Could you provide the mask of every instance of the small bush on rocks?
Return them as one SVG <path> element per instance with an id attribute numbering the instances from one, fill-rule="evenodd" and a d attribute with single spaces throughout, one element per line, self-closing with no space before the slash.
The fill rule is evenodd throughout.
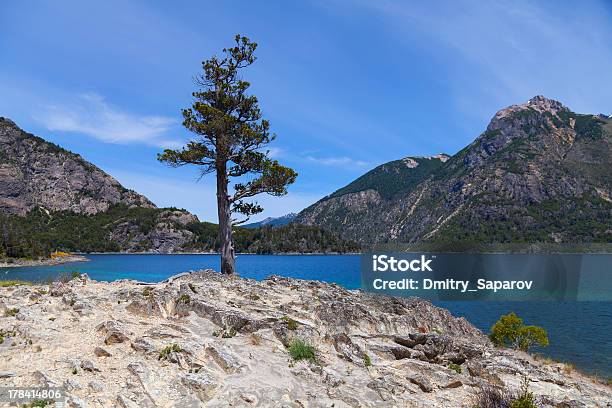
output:
<path id="1" fill-rule="evenodd" d="M 153 292 L 154 292 L 152 287 L 145 287 L 142 292 L 142 295 L 147 298 L 149 298 L 153 296 Z"/>
<path id="2" fill-rule="evenodd" d="M 32 408 L 45 407 L 49 406 L 54 405 L 54 401 L 52 400 L 34 400 L 34 401 L 27 405 L 24 405 L 24 407 Z"/>
<path id="3" fill-rule="evenodd" d="M 8 331 L 0 329 L 0 344 L 2 344 L 5 340 L 6 339 L 10 337 L 14 337 L 18 334 L 14 331 Z"/>
<path id="4" fill-rule="evenodd" d="M 462 369 L 460 365 L 453 363 L 452 363 L 447 367 L 454 371 L 458 374 L 460 374 L 462 373 Z"/>
<path id="5" fill-rule="evenodd" d="M 482 385 L 477 391 L 473 400 L 472 408 L 509 408 L 512 401 L 512 397 L 508 391 L 502 388 L 489 385 Z"/>
<path id="6" fill-rule="evenodd" d="M 534 397 L 533 393 L 529 391 L 529 379 L 526 377 L 524 377 L 521 392 L 510 404 L 510 408 L 537 408 L 537 405 L 535 404 Z"/>
<path id="7" fill-rule="evenodd" d="M 19 313 L 19 309 L 17 308 L 9 308 L 11 309 L 7 309 L 5 313 L 7 317 L 12 317 L 18 314 Z"/>
<path id="8" fill-rule="evenodd" d="M 498 347 L 510 347 L 524 351 L 528 351 L 533 345 L 547 346 L 549 342 L 546 330 L 537 326 L 527 326 L 523 324 L 523 320 L 513 312 L 504 315 L 493 325 L 489 336 L 493 344 Z"/>
<path id="9" fill-rule="evenodd" d="M 312 362 L 316 362 L 316 349 L 311 345 L 305 341 L 300 339 L 292 339 L 289 344 L 288 351 L 290 355 L 294 361 L 306 360 Z"/>
<path id="10" fill-rule="evenodd" d="M 537 408 L 533 393 L 529 391 L 529 379 L 524 377 L 521 391 L 517 394 L 510 392 L 504 388 L 492 386 L 488 384 L 481 384 L 472 402 L 472 408 Z"/>
<path id="11" fill-rule="evenodd" d="M 235 328 L 231 327 L 227 328 L 213 331 L 212 335 L 215 337 L 228 338 L 232 338 L 236 336 L 237 332 Z"/>
<path id="12" fill-rule="evenodd" d="M 178 303 L 188 304 L 191 300 L 190 296 L 186 294 L 183 294 L 178 297 L 177 302 Z"/>
<path id="13" fill-rule="evenodd" d="M 368 367 L 372 366 L 371 358 L 366 354 L 364 354 L 363 361 L 365 366 Z"/>
<path id="14" fill-rule="evenodd" d="M 183 351 L 181 347 L 177 344 L 173 343 L 173 344 L 167 346 L 162 349 L 159 354 L 158 359 L 159 360 L 167 360 L 169 357 L 171 353 L 176 352 L 174 353 L 179 353 Z"/>
<path id="15" fill-rule="evenodd" d="M 287 324 L 287 328 L 290 330 L 297 330 L 298 326 L 298 325 L 297 321 L 288 316 L 284 316 L 280 319 L 283 321 Z"/>

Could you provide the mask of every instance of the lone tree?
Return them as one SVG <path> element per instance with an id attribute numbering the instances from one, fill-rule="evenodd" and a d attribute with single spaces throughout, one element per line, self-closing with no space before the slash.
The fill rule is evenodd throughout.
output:
<path id="1" fill-rule="evenodd" d="M 268 157 L 269 151 L 263 150 L 276 136 L 270 133 L 270 123 L 262 117 L 257 98 L 246 93 L 251 84 L 241 78 L 240 72 L 255 62 L 254 51 L 258 45 L 244 36 L 236 35 L 234 47 L 223 49 L 223 57 L 214 56 L 202 63 L 203 73 L 194 78 L 199 90 L 193 93 L 194 101 L 191 107 L 183 110 L 183 125 L 197 136 L 181 149 L 176 150 L 166 149 L 157 159 L 174 167 L 191 164 L 199 166 L 202 176 L 216 172 L 216 183 L 221 262 L 221 273 L 226 274 L 235 274 L 235 257 L 231 227 L 248 221 L 251 215 L 262 212 L 263 208 L 255 202 L 244 201 L 262 192 L 281 197 L 287 193 L 287 186 L 295 181 L 297 174 L 294 170 L 283 166 Z M 231 177 L 238 178 L 232 192 L 228 191 Z M 242 214 L 247 217 L 240 221 L 231 217 L 234 212 Z"/>

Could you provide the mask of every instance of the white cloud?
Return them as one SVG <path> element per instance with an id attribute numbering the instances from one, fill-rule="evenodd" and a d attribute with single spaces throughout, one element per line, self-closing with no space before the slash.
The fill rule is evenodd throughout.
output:
<path id="1" fill-rule="evenodd" d="M 581 2 L 579 8 L 563 2 L 505 1 L 485 2 L 474 0 L 449 1 L 438 7 L 432 7 L 426 2 L 404 2 L 392 0 L 364 0 L 356 3 L 339 0 L 331 3 L 338 13 L 345 13 L 346 7 L 358 4 L 382 17 L 382 24 L 396 36 L 405 41 L 406 47 L 427 47 L 439 67 L 447 66 L 444 79 L 456 108 L 463 113 L 488 120 L 495 110 L 514 103 L 520 103 L 537 94 L 557 99 L 576 111 L 596 113 L 609 110 L 609 96 L 612 89 L 612 83 L 606 80 L 612 67 L 612 49 L 609 44 L 612 33 L 606 1 L 593 0 Z"/>
<path id="2" fill-rule="evenodd" d="M 48 105 L 41 110 L 34 118 L 52 131 L 61 131 L 84 134 L 107 143 L 122 144 L 140 143 L 165 148 L 175 148 L 182 145 L 179 141 L 168 136 L 168 131 L 178 122 L 172 118 L 160 116 L 137 115 L 125 112 L 105 101 L 103 97 L 95 93 L 79 94 L 71 103 Z"/>
<path id="3" fill-rule="evenodd" d="M 367 162 L 350 158 L 345 156 L 337 157 L 321 157 L 307 156 L 306 158 L 308 161 L 316 163 L 321 165 L 337 167 L 350 168 L 360 167 L 359 168 L 365 167 L 369 167 L 371 164 Z"/>
<path id="4" fill-rule="evenodd" d="M 266 149 L 268 152 L 268 157 L 269 157 L 273 159 L 277 159 L 285 157 L 285 153 L 284 149 L 276 147 L 271 147 Z"/>

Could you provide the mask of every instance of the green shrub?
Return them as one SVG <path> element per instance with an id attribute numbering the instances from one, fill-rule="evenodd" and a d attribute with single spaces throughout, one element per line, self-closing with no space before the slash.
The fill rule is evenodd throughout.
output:
<path id="1" fill-rule="evenodd" d="M 12 309 L 7 309 L 5 313 L 7 317 L 12 317 L 18 314 L 19 313 L 19 309 L 17 308 L 10 308 Z"/>
<path id="2" fill-rule="evenodd" d="M 537 326 L 525 326 L 522 319 L 513 312 L 508 314 L 501 316 L 499 320 L 493 325 L 489 336 L 493 344 L 498 347 L 510 347 L 526 351 L 534 345 L 547 346 L 549 342 L 546 330 Z"/>
<path id="3" fill-rule="evenodd" d="M 520 394 L 510 403 L 510 408 L 537 408 L 536 403 L 535 405 L 534 397 L 533 393 L 529 391 L 529 379 L 524 376 L 522 388 Z"/>
<path id="4" fill-rule="evenodd" d="M 549 342 L 546 330 L 540 327 L 536 326 L 524 326 L 519 329 L 518 340 L 518 346 L 519 350 L 528 351 L 533 345 L 546 346 L 550 343 Z"/>
<path id="5" fill-rule="evenodd" d="M 179 353 L 183 351 L 181 347 L 177 344 L 173 343 L 173 344 L 167 346 L 162 349 L 159 354 L 158 359 L 159 360 L 167 360 L 169 357 L 171 353 L 176 352 L 174 353 Z"/>
<path id="6" fill-rule="evenodd" d="M 185 294 L 183 294 L 178 297 L 177 302 L 178 303 L 188 304 L 190 301 L 191 300 L 189 295 Z"/>
<path id="7" fill-rule="evenodd" d="M 228 338 L 232 338 L 236 336 L 237 332 L 235 328 L 234 327 L 231 327 L 227 328 L 213 331 L 212 335 L 215 337 Z"/>
<path id="8" fill-rule="evenodd" d="M 287 324 L 287 328 L 290 330 L 297 330 L 298 326 L 298 324 L 295 320 L 288 316 L 284 316 L 280 319 L 283 321 Z"/>
<path id="9" fill-rule="evenodd" d="M 230 328 L 224 331 L 221 335 L 222 338 L 232 338 L 236 336 L 237 332 L 235 328 L 234 327 L 230 327 Z"/>
<path id="10" fill-rule="evenodd" d="M 448 368 L 454 371 L 458 374 L 460 374 L 462 373 L 462 369 L 460 365 L 458 364 L 453 363 L 449 364 Z"/>
<path id="11" fill-rule="evenodd" d="M 5 340 L 6 338 L 13 337 L 17 334 L 16 333 L 15 331 L 7 331 L 0 329 L 0 344 L 2 344 Z"/>
<path id="12" fill-rule="evenodd" d="M 363 361 L 366 367 L 368 367 L 372 366 L 371 358 L 366 354 L 364 354 L 363 359 Z"/>
<path id="13" fill-rule="evenodd" d="M 305 341 L 300 339 L 292 339 L 289 344 L 288 351 L 290 355 L 294 361 L 306 360 L 312 362 L 316 362 L 316 349 L 311 345 Z"/>
<path id="14" fill-rule="evenodd" d="M 144 297 L 149 298 L 153 296 L 153 292 L 154 292 L 153 288 L 148 286 L 143 289 L 142 294 Z"/>
<path id="15" fill-rule="evenodd" d="M 34 408 L 45 407 L 49 406 L 54 405 L 54 401 L 49 399 L 45 399 L 47 400 L 35 400 L 29 404 L 27 405 L 25 405 L 25 407 Z"/>

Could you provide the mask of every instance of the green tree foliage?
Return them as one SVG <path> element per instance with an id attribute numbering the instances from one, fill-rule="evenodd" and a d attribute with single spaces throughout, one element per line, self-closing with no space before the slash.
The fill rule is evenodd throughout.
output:
<path id="1" fill-rule="evenodd" d="M 493 325 L 489 336 L 494 345 L 498 347 L 510 347 L 521 350 L 528 351 L 533 345 L 548 346 L 549 342 L 546 330 L 537 326 L 525 326 L 522 319 L 513 312 L 508 314 L 501 316 L 499 320 Z"/>
<path id="2" fill-rule="evenodd" d="M 518 338 L 518 348 L 524 351 L 528 351 L 533 345 L 547 346 L 549 342 L 546 330 L 540 327 L 536 326 L 524 326 L 519 329 Z"/>
<path id="3" fill-rule="evenodd" d="M 193 93 L 194 101 L 191 107 L 183 110 L 183 125 L 197 137 L 180 150 L 166 150 L 158 156 L 159 160 L 175 167 L 191 164 L 198 166 L 202 175 L 215 172 L 216 176 L 221 262 L 221 272 L 225 274 L 235 273 L 234 247 L 232 233 L 233 226 L 247 221 L 249 216 L 263 211 L 262 207 L 248 199 L 262 193 L 280 196 L 287 193 L 286 187 L 295 181 L 297 173 L 291 169 L 283 166 L 268 157 L 268 151 L 263 150 L 275 137 L 270 131 L 269 121 L 263 119 L 256 96 L 246 94 L 250 84 L 241 78 L 240 72 L 255 62 L 256 58 L 254 54 L 257 44 L 237 34 L 234 47 L 223 49 L 224 57 L 214 56 L 202 63 L 203 73 L 196 78 L 198 90 Z M 245 215 L 246 219 L 239 221 L 232 219 L 233 212 Z M 229 190 L 230 178 L 237 178 L 238 182 L 233 185 L 233 195 Z M 248 174 L 256 174 L 255 179 L 245 179 Z"/>
<path id="4" fill-rule="evenodd" d="M 116 205 L 103 212 L 92 215 L 78 214 L 71 212 L 46 212 L 39 210 L 32 211 L 24 217 L 5 215 L 0 215 L 0 258 L 18 258 L 35 259 L 48 256 L 52 252 L 57 250 L 73 252 L 115 252 L 128 249 L 110 238 L 112 232 L 118 225 L 127 224 L 131 226 L 130 231 L 148 234 L 154 229 L 163 213 L 169 210 L 180 211 L 175 208 L 130 208 L 124 205 Z M 356 243 L 341 239 L 336 235 L 319 227 L 291 224 L 275 228 L 268 226 L 251 229 L 237 227 L 235 231 L 236 249 L 240 252 L 266 254 L 286 252 L 304 253 L 347 252 L 356 252 L 361 250 Z M 187 251 L 219 251 L 220 245 L 218 230 L 218 225 L 205 222 L 195 222 L 185 225 L 175 223 L 172 227 L 193 232 L 195 237 L 181 249 Z M 139 250 L 145 251 L 150 249 L 145 241 Z M 164 218 L 163 223 L 171 222 Z"/>

